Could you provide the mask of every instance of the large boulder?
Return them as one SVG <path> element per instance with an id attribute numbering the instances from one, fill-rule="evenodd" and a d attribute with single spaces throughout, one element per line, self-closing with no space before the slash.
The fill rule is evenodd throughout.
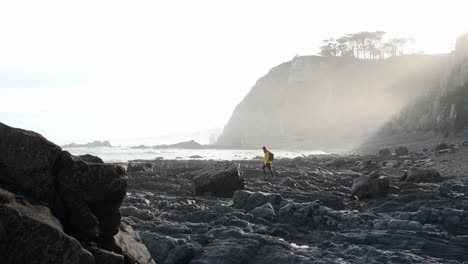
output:
<path id="1" fill-rule="evenodd" d="M 435 169 L 423 169 L 411 168 L 407 173 L 405 178 L 403 179 L 407 182 L 421 183 L 423 182 L 428 183 L 441 182 L 442 178 L 439 172 Z"/>
<path id="2" fill-rule="evenodd" d="M 33 206 L 23 199 L 5 190 L 0 189 L 0 255 L 1 263 L 9 264 L 20 263 L 26 263 L 30 264 L 39 263 L 48 263 L 93 264 L 95 263 L 93 256 L 90 252 L 84 249 L 77 240 L 63 232 L 62 226 L 58 219 L 53 216 L 49 208 L 42 206 Z"/>
<path id="3" fill-rule="evenodd" d="M 83 160 L 66 152 L 37 133 L 10 127 L 0 123 L 0 187 L 24 197 L 30 204 L 39 204 L 49 208 L 54 216 L 59 220 L 64 232 L 80 241 L 83 246 L 93 254 L 96 263 L 123 263 L 124 257 L 121 248 L 115 243 L 114 236 L 118 233 L 121 219 L 119 208 L 126 193 L 127 184 L 125 172 L 121 167 L 103 163 L 98 157 L 85 156 Z M 51 242 L 46 241 L 36 245 L 46 250 Z M 4 215 L 0 214 L 0 222 L 4 221 Z"/>
<path id="4" fill-rule="evenodd" d="M 0 186 L 14 193 L 24 195 L 32 202 L 53 205 L 57 199 L 54 189 L 54 165 L 62 152 L 60 148 L 40 135 L 30 131 L 12 128 L 0 123 Z"/>
<path id="5" fill-rule="evenodd" d="M 383 197 L 387 195 L 390 185 L 388 177 L 382 176 L 374 172 L 368 175 L 364 175 L 354 180 L 351 190 L 352 194 L 359 198 L 374 198 Z"/>
<path id="6" fill-rule="evenodd" d="M 192 178 L 193 186 L 193 192 L 195 195 L 206 194 L 210 194 L 214 196 L 220 197 L 231 198 L 236 190 L 244 189 L 244 179 L 241 174 L 239 170 L 239 165 L 235 163 L 228 163 L 225 167 L 219 168 L 211 168 L 203 169 L 194 173 L 194 177 Z"/>
<path id="7" fill-rule="evenodd" d="M 382 149 L 379 150 L 379 155 L 383 157 L 386 157 L 391 155 L 391 153 L 390 149 L 386 148 Z"/>
<path id="8" fill-rule="evenodd" d="M 405 156 L 409 154 L 409 152 L 408 148 L 403 146 L 400 146 L 395 149 L 395 154 L 398 156 Z"/>

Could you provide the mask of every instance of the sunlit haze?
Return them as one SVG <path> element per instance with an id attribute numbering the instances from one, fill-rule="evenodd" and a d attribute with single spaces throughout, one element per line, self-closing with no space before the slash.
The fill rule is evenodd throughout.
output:
<path id="1" fill-rule="evenodd" d="M 358 1 L 337 0 L 312 1 L 186 1 L 3 1 L 0 5 L 0 122 L 36 131 L 59 143 L 74 141 L 113 140 L 190 133 L 225 126 L 233 110 L 259 78 L 267 73 L 269 69 L 298 55 L 316 55 L 323 39 L 361 31 L 385 30 L 388 36 L 411 37 L 417 41 L 411 52 L 418 53 L 447 53 L 453 49 L 456 38 L 468 30 L 468 1 L 405 1 L 401 0 L 383 1 L 368 0 Z"/>

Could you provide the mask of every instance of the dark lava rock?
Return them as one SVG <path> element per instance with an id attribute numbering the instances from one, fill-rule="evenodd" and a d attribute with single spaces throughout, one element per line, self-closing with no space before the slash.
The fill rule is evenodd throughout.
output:
<path id="1" fill-rule="evenodd" d="M 344 158 L 340 157 L 336 158 L 334 158 L 331 160 L 326 162 L 325 165 L 325 166 L 330 167 L 341 167 L 345 165 L 346 165 L 346 160 Z"/>
<path id="2" fill-rule="evenodd" d="M 84 154 L 86 155 L 81 155 L 77 157 L 83 161 L 90 163 L 104 163 L 102 159 L 96 156 L 95 156 L 88 154 Z"/>
<path id="3" fill-rule="evenodd" d="M 99 158 L 91 156 L 85 156 L 83 160 L 68 153 L 38 134 L 33 132 L 10 127 L 0 123 L 0 187 L 18 195 L 24 196 L 27 201 L 32 204 L 39 204 L 50 208 L 52 213 L 60 222 L 61 227 L 66 234 L 75 238 L 93 254 L 95 263 L 123 263 L 124 259 L 122 251 L 119 246 L 115 244 L 114 235 L 118 234 L 121 218 L 119 208 L 126 193 L 127 183 L 124 169 L 110 164 L 104 164 Z M 35 245 L 37 249 L 47 252 L 54 241 L 48 241 L 47 235 L 31 232 L 31 240 L 43 241 Z M 13 263 L 32 263 L 36 260 L 32 258 Z M 0 214 L 0 222 L 6 221 L 4 214 Z M 21 222 L 17 222 L 18 227 L 10 226 L 10 229 L 21 228 Z M 30 248 L 17 248 L 27 252 Z M 35 238 L 40 234 L 45 238 Z M 65 262 L 49 262 L 53 263 L 67 263 Z M 17 244 L 20 247 L 26 244 Z"/>
<path id="4" fill-rule="evenodd" d="M 384 176 L 380 176 L 376 173 L 372 173 L 369 175 L 364 175 L 354 180 L 351 189 L 352 194 L 359 198 L 374 198 L 383 197 L 387 195 L 390 186 L 388 177 Z"/>
<path id="5" fill-rule="evenodd" d="M 193 174 L 196 175 L 192 178 L 193 186 L 193 194 L 198 195 L 208 193 L 214 196 L 220 197 L 231 198 L 236 190 L 244 189 L 244 179 L 241 175 L 239 168 L 239 164 L 233 163 L 229 163 L 223 168 L 211 168 L 203 169 Z"/>
<path id="6" fill-rule="evenodd" d="M 277 208 L 279 207 L 283 199 L 279 194 L 259 192 L 254 192 L 243 190 L 239 190 L 234 193 L 233 198 L 233 207 L 235 208 L 242 209 L 251 210 L 264 205 L 268 203 L 272 205 Z"/>
<path id="7" fill-rule="evenodd" d="M 409 151 L 407 147 L 401 146 L 399 146 L 399 147 L 395 149 L 395 152 L 397 156 L 404 156 L 409 155 Z"/>
<path id="8" fill-rule="evenodd" d="M 439 172 L 435 169 L 420 169 L 412 168 L 407 172 L 407 176 L 405 180 L 407 182 L 416 182 L 414 183 L 420 182 L 433 183 L 442 181 L 442 178 Z"/>
<path id="9" fill-rule="evenodd" d="M 437 152 L 443 150 L 450 149 L 450 146 L 445 143 L 441 143 L 435 147 L 434 150 Z"/>
<path id="10" fill-rule="evenodd" d="M 379 155 L 383 157 L 386 157 L 391 155 L 391 153 L 390 149 L 386 148 L 379 150 Z"/>
<path id="11" fill-rule="evenodd" d="M 62 226 L 58 219 L 54 217 L 49 208 L 42 206 L 35 206 L 7 191 L 0 189 L 0 257 L 1 263 L 58 263 L 95 264 L 94 259 L 90 252 L 84 249 L 77 240 L 63 232 Z"/>

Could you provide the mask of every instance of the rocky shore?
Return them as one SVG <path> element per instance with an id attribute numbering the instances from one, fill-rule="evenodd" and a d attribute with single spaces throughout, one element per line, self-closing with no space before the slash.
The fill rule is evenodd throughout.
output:
<path id="1" fill-rule="evenodd" d="M 395 151 L 383 150 L 377 155 L 321 155 L 278 160 L 274 162 L 276 177 L 263 179 L 260 161 L 238 161 L 240 179 L 232 173 L 233 163 L 218 161 L 161 161 L 131 162 L 127 164 L 129 179 L 128 192 L 121 209 L 123 222 L 137 230 L 156 263 L 438 263 L 465 263 L 468 259 L 468 184 L 467 175 L 468 143 L 461 142 L 455 146 L 442 144 L 424 152 L 414 153 L 402 146 Z M 195 196 L 196 179 L 211 170 L 214 178 L 223 177 L 243 181 L 244 186 L 219 182 L 215 189 L 231 187 L 234 192 L 232 197 L 222 198 L 219 194 L 207 192 Z M 220 171 L 224 168 L 229 168 L 224 176 Z"/>
<path id="2" fill-rule="evenodd" d="M 260 263 L 466 263 L 468 259 L 468 141 L 460 141 L 454 144 L 438 144 L 417 153 L 403 146 L 395 149 L 383 149 L 373 155 L 317 155 L 275 160 L 274 165 L 275 177 L 264 178 L 260 160 L 225 161 L 179 160 L 164 160 L 138 161 L 115 164 L 104 164 L 99 158 L 90 155 L 75 157 L 34 132 L 17 129 L 0 124 L 0 249 L 1 263 L 139 263 L 209 264 Z"/>

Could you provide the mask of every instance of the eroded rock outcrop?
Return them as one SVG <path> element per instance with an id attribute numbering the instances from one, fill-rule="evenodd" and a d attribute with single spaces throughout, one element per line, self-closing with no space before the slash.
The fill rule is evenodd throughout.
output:
<path id="1" fill-rule="evenodd" d="M 0 187 L 23 197 L 31 204 L 46 206 L 59 221 L 61 227 L 66 234 L 75 238 L 79 241 L 78 246 L 82 246 L 92 253 L 97 264 L 102 263 L 124 263 L 124 255 L 128 255 L 115 243 L 114 236 L 119 232 L 120 220 L 120 214 L 119 207 L 126 193 L 127 183 L 124 168 L 104 163 L 96 157 L 85 156 L 83 160 L 68 153 L 38 134 L 30 131 L 10 127 L 0 123 Z M 43 250 L 47 243 L 35 243 L 35 250 Z M 34 240 L 37 233 L 31 232 L 29 239 Z M 26 258 L 16 263 L 31 263 Z M 8 256 L 15 251 L 9 251 L 4 253 Z M 4 215 L 0 215 L 0 221 L 4 221 Z M 30 250 L 23 248 L 18 250 Z"/>

